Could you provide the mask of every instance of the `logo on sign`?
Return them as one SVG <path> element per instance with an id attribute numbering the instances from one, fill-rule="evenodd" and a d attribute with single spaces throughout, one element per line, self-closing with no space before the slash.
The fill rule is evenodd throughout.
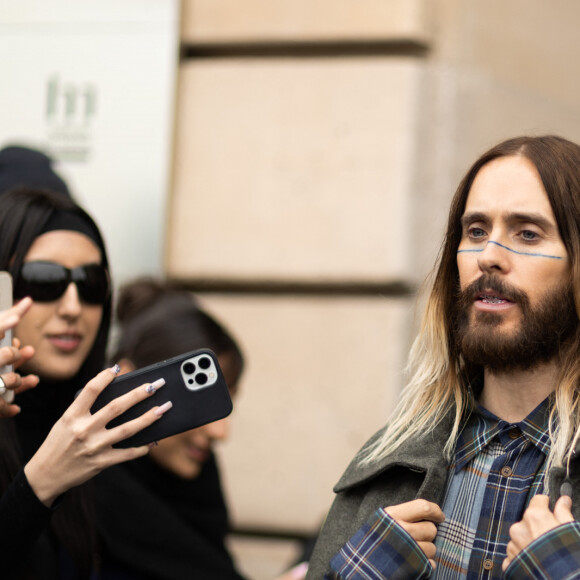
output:
<path id="1" fill-rule="evenodd" d="M 92 147 L 92 130 L 97 111 L 98 98 L 96 86 L 92 83 L 84 82 L 79 83 L 61 80 L 58 75 L 53 75 L 48 80 L 46 87 L 46 106 L 45 115 L 47 127 L 47 135 L 51 154 L 58 160 L 83 162 L 88 160 Z"/>

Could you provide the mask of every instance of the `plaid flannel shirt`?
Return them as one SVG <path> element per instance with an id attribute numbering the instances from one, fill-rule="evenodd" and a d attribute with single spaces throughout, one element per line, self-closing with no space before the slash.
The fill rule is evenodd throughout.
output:
<path id="1" fill-rule="evenodd" d="M 576 522 L 558 527 L 538 539 L 521 552 L 503 576 L 501 566 L 509 539 L 509 527 L 521 519 L 531 497 L 543 491 L 544 463 L 549 448 L 548 427 L 548 403 L 547 399 L 524 420 L 516 424 L 508 424 L 481 408 L 468 419 L 458 440 L 456 454 L 443 505 L 446 521 L 439 526 L 435 542 L 437 547 L 437 566 L 435 570 L 413 539 L 382 510 L 377 510 L 371 519 L 356 532 L 331 561 L 332 573 L 324 578 L 350 580 L 432 578 L 439 580 L 456 579 L 536 578 L 565 579 L 580 578 L 580 525 Z"/>

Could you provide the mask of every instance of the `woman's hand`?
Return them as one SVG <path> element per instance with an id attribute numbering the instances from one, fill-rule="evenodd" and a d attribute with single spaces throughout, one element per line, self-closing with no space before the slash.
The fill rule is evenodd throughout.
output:
<path id="1" fill-rule="evenodd" d="M 7 346 L 0 348 L 0 368 L 11 364 L 16 369 L 31 358 L 34 354 L 34 349 L 30 346 L 21 347 L 20 342 L 15 338 L 12 346 Z M 31 298 L 24 298 L 11 308 L 0 312 L 0 338 L 4 338 L 6 331 L 16 326 L 29 309 L 32 304 Z M 3 392 L 8 389 L 18 393 L 34 387 L 38 384 L 38 377 L 34 375 L 23 376 L 14 372 L 5 372 L 0 375 L 1 382 L 0 387 L 4 387 Z M 18 405 L 8 403 L 4 398 L 0 397 L 0 418 L 12 417 L 21 411 Z"/>
<path id="2" fill-rule="evenodd" d="M 302 562 L 284 573 L 280 576 L 276 577 L 276 580 L 304 580 L 306 576 L 308 569 L 308 562 Z"/>
<path id="3" fill-rule="evenodd" d="M 113 368 L 104 370 L 87 384 L 63 415 L 55 424 L 46 439 L 24 468 L 29 483 L 40 501 L 49 508 L 56 498 L 69 489 L 90 479 L 107 467 L 145 455 L 149 451 L 149 446 L 144 446 L 124 449 L 112 448 L 114 444 L 140 431 L 158 420 L 171 406 L 170 401 L 148 411 L 137 418 L 110 429 L 105 428 L 108 423 L 134 405 L 151 396 L 163 384 L 145 384 L 115 399 L 94 414 L 89 411 L 98 396 L 116 376 L 117 370 Z"/>

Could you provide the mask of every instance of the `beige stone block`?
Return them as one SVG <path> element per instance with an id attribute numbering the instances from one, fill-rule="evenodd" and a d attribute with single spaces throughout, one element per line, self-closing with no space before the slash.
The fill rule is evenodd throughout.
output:
<path id="1" fill-rule="evenodd" d="M 417 234 L 410 225 L 415 193 L 412 189 L 415 172 L 416 123 L 422 70 L 416 60 L 400 58 L 223 60 L 186 62 L 181 66 L 176 135 L 174 187 L 169 211 L 167 273 L 176 278 L 342 281 L 381 281 L 416 277 L 410 243 Z"/>
<path id="2" fill-rule="evenodd" d="M 541 97 L 556 101 L 559 105 L 576 107 L 580 88 L 577 63 L 580 58 L 580 43 L 578 35 L 578 23 L 580 19 L 580 4 L 575 0 L 555 0 L 549 3 L 542 0 L 512 0 L 508 2 L 500 0 L 444 0 L 445 10 L 437 10 L 438 26 L 437 40 L 432 44 L 439 58 L 462 69 L 474 69 L 495 79 L 496 84 L 519 88 Z"/>
<path id="3" fill-rule="evenodd" d="M 561 102 L 527 90 L 520 85 L 506 85 L 495 82 L 486 75 L 473 73 L 458 75 L 457 82 L 462 97 L 458 105 L 457 114 L 461 124 L 465 129 L 464 147 L 458 158 L 464 166 L 464 170 L 485 150 L 501 140 L 524 134 L 538 135 L 549 134 L 557 134 L 580 143 L 580 103 L 570 106 L 562 106 Z M 471 153 L 470 159 L 464 156 Z M 470 124 L 465 123 L 470 118 Z"/>
<path id="4" fill-rule="evenodd" d="M 182 11 L 182 41 L 186 43 L 218 43 L 341 40 L 366 40 L 405 39 L 424 41 L 428 36 L 429 19 L 427 12 L 428 2 L 424 0 L 243 0 L 183 0 Z"/>
<path id="5" fill-rule="evenodd" d="M 433 66 L 425 76 L 425 106 L 420 110 L 424 120 L 418 120 L 419 132 L 422 136 L 420 157 L 425 160 L 421 163 L 419 190 L 425 193 L 425 204 L 416 204 L 415 219 L 426 221 L 425 207 L 433 214 L 437 203 L 447 211 L 450 200 L 459 182 L 471 164 L 487 149 L 502 140 L 521 135 L 557 134 L 580 143 L 580 103 L 570 106 L 562 106 L 562 102 L 528 90 L 520 84 L 505 84 L 475 68 L 468 69 Z"/>
<path id="6" fill-rule="evenodd" d="M 218 449 L 235 526 L 308 533 L 317 530 L 333 498 L 332 488 L 355 453 L 369 437 L 385 423 L 393 409 L 402 385 L 402 372 L 407 356 L 414 304 L 412 300 L 391 300 L 380 298 L 326 298 L 204 295 L 201 302 L 231 329 L 242 345 L 247 356 L 247 370 L 234 403 L 230 440 Z"/>
<path id="7" fill-rule="evenodd" d="M 262 538 L 242 536 L 234 534 L 228 538 L 227 543 L 229 552 L 235 560 L 237 569 L 247 578 L 253 580 L 272 580 L 288 570 L 300 557 L 302 548 L 300 542 L 293 540 L 284 540 L 273 538 Z"/>
<path id="8" fill-rule="evenodd" d="M 413 231 L 417 233 L 411 254 L 418 272 L 427 272 L 435 260 L 446 222 L 450 201 L 460 181 L 473 162 L 487 149 L 502 140 L 524 134 L 558 134 L 580 144 L 580 102 L 573 104 L 563 104 L 561 100 L 532 90 L 520 83 L 505 83 L 477 67 L 466 68 L 439 62 L 432 62 L 426 66 L 421 93 L 421 102 L 416 120 L 418 140 L 414 191 L 419 192 L 412 210 Z"/>

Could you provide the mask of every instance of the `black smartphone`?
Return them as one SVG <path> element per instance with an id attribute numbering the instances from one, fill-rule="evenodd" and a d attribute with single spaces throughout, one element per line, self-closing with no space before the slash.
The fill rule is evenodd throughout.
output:
<path id="1" fill-rule="evenodd" d="M 172 401 L 173 407 L 156 422 L 132 436 L 117 443 L 114 447 L 126 448 L 147 444 L 203 425 L 223 418 L 229 415 L 233 408 L 229 391 L 215 353 L 207 348 L 182 354 L 115 378 L 98 397 L 91 409 L 93 414 L 117 397 L 145 383 L 151 383 L 161 378 L 165 379 L 165 385 L 153 395 L 135 405 L 109 423 L 106 428 L 114 427 L 141 415 L 146 411 L 167 401 Z"/>

